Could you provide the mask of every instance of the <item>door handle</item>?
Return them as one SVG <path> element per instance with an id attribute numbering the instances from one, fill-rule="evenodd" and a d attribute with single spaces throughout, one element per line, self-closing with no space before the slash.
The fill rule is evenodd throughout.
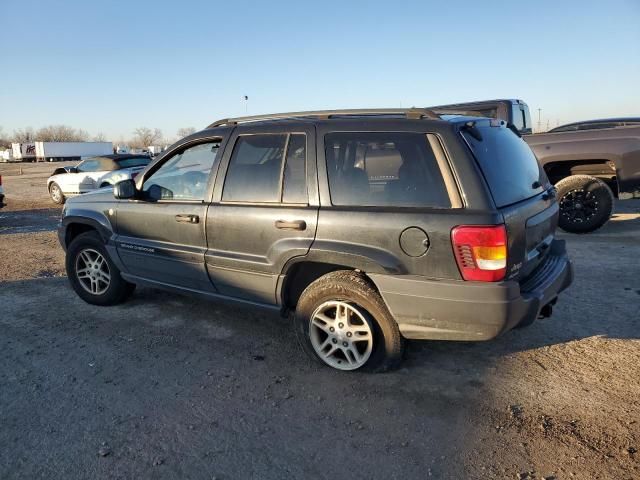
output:
<path id="1" fill-rule="evenodd" d="M 175 220 L 180 223 L 185 223 L 198 224 L 199 222 L 199 217 L 198 215 L 188 214 L 177 214 L 179 215 L 175 215 Z"/>
<path id="2" fill-rule="evenodd" d="M 298 230 L 302 231 L 306 229 L 306 222 L 303 220 L 287 221 L 281 220 L 277 220 L 275 223 L 276 228 L 286 230 Z"/>

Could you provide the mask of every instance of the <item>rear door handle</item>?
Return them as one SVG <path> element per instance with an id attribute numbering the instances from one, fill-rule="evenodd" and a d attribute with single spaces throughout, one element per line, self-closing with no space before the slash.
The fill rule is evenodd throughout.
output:
<path id="1" fill-rule="evenodd" d="M 281 220 L 277 220 L 275 223 L 276 228 L 286 230 L 298 230 L 302 231 L 306 229 L 306 222 L 303 220 L 287 221 Z"/>
<path id="2" fill-rule="evenodd" d="M 198 215 L 188 214 L 177 214 L 179 215 L 175 215 L 175 220 L 180 223 L 185 223 L 198 224 L 199 222 L 199 217 Z"/>

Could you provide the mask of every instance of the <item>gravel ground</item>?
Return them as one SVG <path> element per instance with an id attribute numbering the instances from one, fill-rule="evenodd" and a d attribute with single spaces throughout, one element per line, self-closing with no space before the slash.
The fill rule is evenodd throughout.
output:
<path id="1" fill-rule="evenodd" d="M 0 478 L 401 478 L 523 478 L 640 479 L 640 314 L 640 201 L 619 202 L 614 220 L 597 233 L 582 236 L 564 235 L 576 268 L 576 282 L 561 298 L 552 317 L 485 343 L 412 342 L 401 370 L 381 375 L 339 373 L 305 360 L 286 321 L 269 313 L 140 288 L 129 302 L 118 307 L 100 308 L 84 304 L 70 289 L 64 276 L 63 255 L 55 236 L 57 210 L 42 190 L 52 165 L 23 166 L 24 176 L 10 176 L 2 172 L 17 165 L 0 165 L 9 207 L 0 213 Z"/>

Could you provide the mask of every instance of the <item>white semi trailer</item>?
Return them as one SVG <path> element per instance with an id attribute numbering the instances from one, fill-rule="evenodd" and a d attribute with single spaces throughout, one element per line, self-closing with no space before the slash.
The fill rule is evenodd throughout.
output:
<path id="1" fill-rule="evenodd" d="M 77 161 L 87 157 L 113 154 L 113 146 L 111 142 L 35 142 L 35 154 L 37 161 Z"/>
<path id="2" fill-rule="evenodd" d="M 35 142 L 30 142 L 28 143 L 12 143 L 12 148 L 13 156 L 14 160 L 19 162 L 24 161 L 35 161 L 36 157 L 36 149 Z"/>

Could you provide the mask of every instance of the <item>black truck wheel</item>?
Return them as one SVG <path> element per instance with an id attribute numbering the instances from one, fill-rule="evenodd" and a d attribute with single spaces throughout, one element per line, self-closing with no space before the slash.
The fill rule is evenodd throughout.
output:
<path id="1" fill-rule="evenodd" d="M 613 193 L 606 183 L 599 179 L 588 175 L 575 175 L 564 178 L 556 184 L 557 194 L 560 210 L 559 227 L 565 231 L 572 233 L 588 233 L 596 230 L 604 225 L 609 219 L 612 213 L 614 201 Z"/>

